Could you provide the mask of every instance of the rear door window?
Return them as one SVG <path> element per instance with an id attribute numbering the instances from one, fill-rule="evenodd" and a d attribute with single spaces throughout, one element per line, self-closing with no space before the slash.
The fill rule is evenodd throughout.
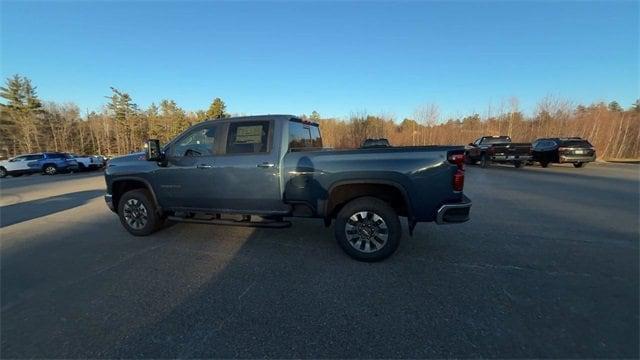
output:
<path id="1" fill-rule="evenodd" d="M 269 152 L 270 149 L 269 138 L 270 121 L 253 121 L 251 122 L 244 122 L 230 123 L 228 133 L 226 148 L 226 154 L 240 154 L 263 153 Z"/>

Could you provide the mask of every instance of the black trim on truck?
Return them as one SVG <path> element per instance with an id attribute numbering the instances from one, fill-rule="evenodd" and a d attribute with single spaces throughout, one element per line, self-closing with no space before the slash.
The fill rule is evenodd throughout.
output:
<path id="1" fill-rule="evenodd" d="M 439 208 L 437 212 L 436 223 L 441 225 L 443 224 L 460 223 L 468 221 L 470 218 L 470 210 L 472 203 L 470 199 L 463 194 L 463 200 L 459 203 L 451 203 L 443 205 Z"/>

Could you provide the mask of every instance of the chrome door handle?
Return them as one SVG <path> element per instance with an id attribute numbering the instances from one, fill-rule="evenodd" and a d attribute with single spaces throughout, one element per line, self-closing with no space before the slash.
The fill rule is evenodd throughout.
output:
<path id="1" fill-rule="evenodd" d="M 257 167 L 264 168 L 271 168 L 275 166 L 275 164 L 271 163 L 263 162 L 265 163 L 258 164 Z"/>
<path id="2" fill-rule="evenodd" d="M 209 169 L 213 167 L 212 165 L 205 164 L 204 164 L 197 165 L 197 168 L 200 169 Z"/>

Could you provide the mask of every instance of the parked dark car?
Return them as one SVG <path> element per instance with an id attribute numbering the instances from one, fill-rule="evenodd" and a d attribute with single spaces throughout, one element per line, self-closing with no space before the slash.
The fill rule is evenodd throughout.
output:
<path id="1" fill-rule="evenodd" d="M 280 228 L 291 226 L 286 217 L 306 217 L 323 219 L 327 227 L 335 220 L 335 237 L 344 251 L 358 260 L 373 261 L 384 259 L 395 251 L 401 237 L 400 216 L 407 218 L 410 234 L 418 222 L 459 223 L 469 220 L 471 201 L 463 194 L 464 176 L 464 148 L 458 146 L 389 147 L 343 150 L 323 149 L 318 125 L 289 115 L 268 115 L 205 121 L 188 129 L 162 148 L 157 140 L 149 140 L 146 152 L 110 159 L 105 170 L 107 189 L 105 199 L 110 209 L 118 214 L 124 229 L 137 236 L 149 235 L 158 229 L 165 217 L 175 221 L 210 224 Z"/>
<path id="2" fill-rule="evenodd" d="M 370 138 L 372 139 L 366 139 L 361 146 L 361 148 L 374 148 L 389 147 L 391 146 L 387 138 L 380 138 L 376 139 Z"/>
<path id="3" fill-rule="evenodd" d="M 539 162 L 542 167 L 546 167 L 551 163 L 572 163 L 574 167 L 578 168 L 582 167 L 589 162 L 595 161 L 596 156 L 596 152 L 592 144 L 587 140 L 577 137 L 571 137 L 567 138 L 542 138 L 534 141 L 532 147 L 533 161 Z"/>
<path id="4" fill-rule="evenodd" d="M 531 151 L 531 143 L 512 143 L 510 136 L 484 136 L 467 145 L 465 149 L 465 158 L 468 164 L 475 164 L 479 162 L 482 168 L 487 167 L 491 162 L 500 163 L 511 163 L 517 168 L 532 160 Z"/>

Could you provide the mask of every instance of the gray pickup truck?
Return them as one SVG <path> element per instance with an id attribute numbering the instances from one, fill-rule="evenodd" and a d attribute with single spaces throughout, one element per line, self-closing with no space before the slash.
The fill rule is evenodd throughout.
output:
<path id="1" fill-rule="evenodd" d="M 396 250 L 401 236 L 399 216 L 407 218 L 410 234 L 418 222 L 459 223 L 469 220 L 471 201 L 463 194 L 464 176 L 464 147 L 458 146 L 391 147 L 348 150 L 323 149 L 319 125 L 288 115 L 265 115 L 206 121 L 192 126 L 162 148 L 157 140 L 148 140 L 146 152 L 110 159 L 105 171 L 107 190 L 105 199 L 110 209 L 118 214 L 122 224 L 131 234 L 139 236 L 149 235 L 161 227 L 164 220 L 210 224 L 281 228 L 290 226 L 289 217 L 307 217 L 324 219 L 326 227 L 335 219 L 335 237 L 344 251 L 354 258 L 364 261 L 376 261 L 386 258 Z"/>

